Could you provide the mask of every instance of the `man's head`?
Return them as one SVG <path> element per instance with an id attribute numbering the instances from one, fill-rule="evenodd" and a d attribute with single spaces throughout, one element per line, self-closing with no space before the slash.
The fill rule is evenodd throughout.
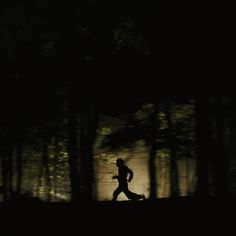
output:
<path id="1" fill-rule="evenodd" d="M 124 165 L 124 160 L 122 159 L 117 159 L 116 162 L 117 167 L 120 167 Z"/>

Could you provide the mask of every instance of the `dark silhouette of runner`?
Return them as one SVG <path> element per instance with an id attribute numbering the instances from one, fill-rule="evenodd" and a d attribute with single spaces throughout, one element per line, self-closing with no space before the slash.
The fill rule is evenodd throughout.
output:
<path id="1" fill-rule="evenodd" d="M 132 200 L 145 199 L 145 196 L 131 192 L 128 188 L 128 183 L 129 181 L 130 183 L 133 178 L 133 171 L 131 170 L 125 165 L 123 160 L 121 159 L 117 159 L 116 164 L 118 168 L 118 174 L 119 175 L 111 177 L 114 179 L 118 179 L 119 186 L 117 188 L 113 193 L 113 199 L 111 200 L 115 201 L 120 193 L 123 192 L 126 196 L 127 198 Z M 129 174 L 129 179 L 128 177 Z"/>

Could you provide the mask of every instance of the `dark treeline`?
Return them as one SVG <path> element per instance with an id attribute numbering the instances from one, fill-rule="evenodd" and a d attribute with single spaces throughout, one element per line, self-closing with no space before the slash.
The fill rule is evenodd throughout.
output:
<path id="1" fill-rule="evenodd" d="M 176 197 L 179 193 L 176 160 L 182 156 L 197 159 L 197 186 L 195 195 L 204 198 L 211 195 L 221 198 L 231 194 L 235 184 L 236 102 L 231 80 L 234 76 L 230 56 L 235 50 L 230 29 L 234 23 L 230 13 L 222 20 L 213 12 L 210 17 L 207 9 L 199 12 L 200 6 L 186 14 L 180 6 L 169 7 L 165 4 L 137 3 L 128 3 L 121 1 L 115 5 L 107 1 L 87 1 L 64 3 L 53 1 L 3 1 L 1 8 L 1 32 L 0 113 L 0 194 L 3 200 L 8 200 L 20 195 L 29 193 L 35 197 L 43 198 L 48 201 L 66 200 L 60 197 L 65 194 L 70 201 L 93 201 L 94 181 L 93 149 L 97 138 L 99 123 L 103 114 L 125 119 L 125 126 L 113 132 L 105 137 L 102 146 L 114 150 L 123 146 L 132 146 L 137 140 L 143 140 L 148 150 L 150 187 L 149 198 L 154 200 L 157 196 L 155 159 L 158 151 L 168 150 L 171 164 L 171 196 Z"/>

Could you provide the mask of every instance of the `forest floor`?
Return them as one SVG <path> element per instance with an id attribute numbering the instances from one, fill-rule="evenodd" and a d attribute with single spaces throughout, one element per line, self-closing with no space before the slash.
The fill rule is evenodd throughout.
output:
<path id="1" fill-rule="evenodd" d="M 69 203 L 45 203 L 34 201 L 30 202 L 13 202 L 1 203 L 0 208 L 0 235 L 6 236 L 9 235 L 14 235 L 22 233 L 25 235 L 55 235 L 57 234 L 64 235 L 127 235 L 140 233 L 143 235 L 151 233 L 170 232 L 204 233 L 213 232 L 227 233 L 236 228 L 236 224 L 234 214 L 236 214 L 236 199 L 233 198 L 225 200 L 208 199 L 203 202 L 196 199 L 186 198 L 178 199 L 159 199 L 155 201 L 145 200 L 147 201 L 93 202 L 87 206 L 83 205 L 76 205 Z"/>

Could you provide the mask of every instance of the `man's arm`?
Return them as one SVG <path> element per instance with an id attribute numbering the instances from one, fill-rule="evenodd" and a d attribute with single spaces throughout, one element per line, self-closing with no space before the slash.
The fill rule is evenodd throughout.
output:
<path id="1" fill-rule="evenodd" d="M 128 168 L 129 178 L 128 177 L 128 182 L 132 182 L 131 181 L 133 178 L 133 171 Z"/>

